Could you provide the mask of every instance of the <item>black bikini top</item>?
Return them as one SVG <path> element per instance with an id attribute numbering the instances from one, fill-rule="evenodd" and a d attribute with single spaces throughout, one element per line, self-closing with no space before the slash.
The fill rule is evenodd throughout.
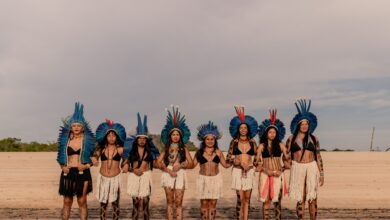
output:
<path id="1" fill-rule="evenodd" d="M 81 148 L 76 151 L 71 147 L 69 145 L 67 149 L 67 154 L 68 156 L 75 155 L 80 155 L 81 151 Z"/>
<path id="2" fill-rule="evenodd" d="M 267 158 L 271 157 L 272 154 L 273 157 L 280 157 L 282 155 L 282 151 L 281 151 L 280 147 L 279 147 L 275 149 L 272 148 L 271 151 L 272 151 L 270 155 L 270 153 L 268 149 L 268 147 L 264 146 L 264 148 L 262 152 L 262 158 Z"/>
<path id="3" fill-rule="evenodd" d="M 114 157 L 112 159 L 116 161 L 120 161 L 121 159 L 121 157 L 117 152 Z M 105 156 L 105 152 L 102 152 L 101 157 L 101 161 L 106 161 L 108 159 L 106 155 Z"/>
<path id="4" fill-rule="evenodd" d="M 208 162 L 208 160 L 202 155 L 204 154 L 198 153 L 197 158 L 197 159 L 200 164 L 204 164 Z M 212 162 L 216 163 L 216 164 L 220 163 L 220 159 L 218 155 L 216 153 L 212 160 Z"/>
<path id="5" fill-rule="evenodd" d="M 301 148 L 302 144 L 301 142 L 298 138 L 293 144 L 292 142 L 291 149 L 291 153 L 294 153 L 298 151 L 301 151 L 302 147 Z M 304 149 L 312 152 L 315 152 L 315 146 L 311 138 L 309 138 L 309 143 L 308 143 L 306 148 Z"/>
<path id="6" fill-rule="evenodd" d="M 234 144 L 233 149 L 233 155 L 241 155 L 242 153 L 238 146 L 238 142 Z M 251 141 L 249 142 L 251 147 L 249 151 L 245 154 L 251 155 L 251 156 L 255 155 L 255 147 Z"/>

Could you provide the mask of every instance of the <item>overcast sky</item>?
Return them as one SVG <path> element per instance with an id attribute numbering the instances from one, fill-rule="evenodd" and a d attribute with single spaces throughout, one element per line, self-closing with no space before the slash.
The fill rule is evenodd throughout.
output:
<path id="1" fill-rule="evenodd" d="M 240 103 L 246 106 L 246 112 L 260 121 L 266 118 L 270 107 L 276 107 L 288 130 L 292 118 L 296 113 L 294 102 L 297 97 L 310 97 L 312 101 L 312 111 L 318 116 L 319 125 L 315 133 L 319 138 L 323 148 L 332 149 L 336 147 L 364 150 L 369 149 L 372 127 L 376 126 L 375 146 L 384 149 L 390 146 L 390 1 L 342 1 L 164 1 L 48 1 L 0 1 L 0 137 L 18 137 L 25 141 L 37 141 L 44 142 L 56 140 L 62 118 L 72 113 L 75 100 L 85 104 L 85 115 L 94 129 L 106 118 L 122 123 L 129 131 L 134 130 L 137 112 L 148 114 L 150 131 L 159 133 L 165 122 L 165 108 L 172 104 L 179 105 L 186 115 L 193 134 L 191 138 L 195 142 L 197 126 L 210 120 L 218 124 L 224 134 L 220 145 L 227 145 L 230 138 L 227 128 L 230 120 L 235 114 L 233 106 Z"/>

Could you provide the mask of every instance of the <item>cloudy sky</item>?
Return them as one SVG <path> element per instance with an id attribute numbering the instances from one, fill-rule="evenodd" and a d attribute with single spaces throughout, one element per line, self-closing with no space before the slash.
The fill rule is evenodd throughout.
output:
<path id="1" fill-rule="evenodd" d="M 128 1 L 107 2 L 91 1 L 77 2 L 48 0 L 44 1 L 0 1 L 0 137 L 18 137 L 25 141 L 37 141 L 44 142 L 56 140 L 62 117 L 72 114 L 74 101 L 80 101 L 85 105 L 86 117 L 94 128 L 106 118 L 123 123 L 129 131 L 134 130 L 137 112 L 148 114 L 150 131 L 158 134 L 165 122 L 165 108 L 172 104 L 179 105 L 188 118 L 188 124 L 195 135 L 197 125 L 211 120 L 218 124 L 224 134 L 221 145 L 226 145 L 230 137 L 227 129 L 230 119 L 235 115 L 234 104 L 245 104 L 247 113 L 262 121 L 268 114 L 268 107 L 278 107 L 280 117 L 289 128 L 290 121 L 296 112 L 293 103 L 297 97 L 310 97 L 312 101 L 312 110 L 319 117 L 319 125 L 316 131 L 323 148 L 332 149 L 336 147 L 364 150 L 369 148 L 372 126 L 377 127 L 374 146 L 383 149 L 390 146 L 390 1 L 357 1 L 353 0 L 313 1 Z"/>

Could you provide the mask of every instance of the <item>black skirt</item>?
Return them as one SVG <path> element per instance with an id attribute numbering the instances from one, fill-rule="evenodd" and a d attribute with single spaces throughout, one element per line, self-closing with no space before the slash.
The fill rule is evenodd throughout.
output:
<path id="1" fill-rule="evenodd" d="M 69 172 L 66 176 L 62 175 L 65 173 L 61 172 L 61 174 L 59 188 L 59 194 L 63 196 L 66 196 L 71 197 L 75 196 L 79 197 L 83 195 L 84 182 L 88 182 L 87 194 L 88 194 L 93 191 L 92 190 L 92 180 L 91 176 L 90 169 L 83 170 L 83 174 L 79 174 L 79 172 L 77 168 L 70 168 Z"/>

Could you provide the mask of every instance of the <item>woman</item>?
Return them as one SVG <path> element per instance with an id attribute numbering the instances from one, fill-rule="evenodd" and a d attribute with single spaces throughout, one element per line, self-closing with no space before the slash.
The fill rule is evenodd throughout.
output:
<path id="1" fill-rule="evenodd" d="M 147 117 L 145 114 L 143 124 L 141 120 L 140 113 L 137 114 L 138 122 L 136 130 L 136 135 L 129 137 L 125 143 L 125 152 L 122 158 L 125 158 L 124 167 L 124 172 L 129 172 L 127 184 L 127 193 L 132 197 L 133 205 L 132 219 L 136 219 L 140 218 L 145 220 L 150 219 L 149 202 L 150 200 L 152 175 L 151 171 L 156 164 L 155 162 L 159 155 L 159 151 L 155 146 L 151 137 L 149 136 L 147 124 Z"/>
<path id="2" fill-rule="evenodd" d="M 323 163 L 320 151 L 320 147 L 318 139 L 312 134 L 315 130 L 317 126 L 317 118 L 314 114 L 310 112 L 311 100 L 300 99 L 295 103 L 298 113 L 293 119 L 291 123 L 291 132 L 293 135 L 288 138 L 287 146 L 288 151 L 291 152 L 292 162 L 290 178 L 289 196 L 297 201 L 296 208 L 298 219 L 304 219 L 304 213 L 305 201 L 308 199 L 310 219 L 316 219 L 317 213 L 317 195 L 318 183 L 321 187 L 324 183 L 324 174 Z"/>
<path id="3" fill-rule="evenodd" d="M 226 168 L 231 166 L 226 162 L 223 154 L 218 148 L 218 144 L 217 140 L 221 138 L 221 135 L 217 127 L 212 122 L 208 122 L 210 123 L 201 125 L 198 129 L 198 133 L 197 137 L 201 142 L 200 149 L 196 153 L 193 160 L 193 169 L 199 162 L 200 166 L 199 175 L 197 179 L 197 195 L 199 196 L 201 205 L 201 218 L 207 220 L 212 220 L 216 218 L 216 208 L 217 200 L 221 197 L 222 193 L 222 177 L 219 171 L 219 163 Z"/>
<path id="4" fill-rule="evenodd" d="M 229 130 L 233 139 L 230 144 L 229 150 L 227 156 L 227 160 L 229 163 L 234 165 L 232 171 L 232 189 L 236 190 L 237 196 L 237 204 L 236 209 L 237 219 L 248 219 L 249 207 L 255 172 L 254 166 L 257 166 L 257 161 L 253 159 L 256 154 L 256 150 L 257 146 L 255 140 L 252 138 L 256 136 L 258 124 L 256 120 L 252 117 L 244 114 L 244 107 L 240 106 L 235 107 L 237 115 L 231 120 Z"/>
<path id="5" fill-rule="evenodd" d="M 271 201 L 274 205 L 275 215 L 275 219 L 280 220 L 281 218 L 281 197 L 286 195 L 288 191 L 286 182 L 283 171 L 284 171 L 282 156 L 288 158 L 286 146 L 282 142 L 285 135 L 285 128 L 283 123 L 277 117 L 277 111 L 276 110 L 270 110 L 270 118 L 265 120 L 259 125 L 258 134 L 260 138 L 260 144 L 257 153 L 257 161 L 259 161 L 258 170 L 260 172 L 259 179 L 259 199 L 263 204 L 263 220 L 269 219 L 269 210 Z"/>
<path id="6" fill-rule="evenodd" d="M 174 207 L 176 205 L 176 219 L 183 219 L 183 209 L 182 207 L 184 192 L 188 187 L 188 183 L 186 175 L 185 169 L 192 167 L 192 160 L 188 149 L 185 144 L 188 142 L 190 135 L 190 131 L 185 122 L 185 117 L 179 113 L 178 107 L 172 107 L 172 113 L 168 110 L 167 122 L 161 133 L 161 139 L 165 146 L 165 150 L 161 154 L 158 159 L 158 163 L 163 173 L 161 179 L 161 184 L 165 191 L 167 202 L 167 219 L 173 219 Z"/>
<path id="7" fill-rule="evenodd" d="M 90 170 L 91 165 L 93 165 L 91 159 L 93 152 L 95 142 L 95 138 L 90 128 L 83 115 L 83 105 L 77 102 L 75 105 L 75 109 L 73 115 L 67 119 L 63 120 L 63 125 L 60 130 L 58 141 L 58 150 L 57 161 L 62 169 L 59 186 L 59 194 L 64 196 L 64 200 L 62 214 L 62 219 L 69 219 L 74 196 L 77 196 L 77 200 L 79 208 L 80 219 L 88 219 L 87 200 L 87 194 L 92 191 L 92 180 Z"/>
<path id="8" fill-rule="evenodd" d="M 96 138 L 98 143 L 94 155 L 96 161 L 100 158 L 101 164 L 97 179 L 97 188 L 96 197 L 100 204 L 100 219 L 106 219 L 106 215 L 108 203 L 111 203 L 113 211 L 113 219 L 119 219 L 119 212 L 120 186 L 121 182 L 120 175 L 121 171 L 120 167 L 120 163 L 123 152 L 123 145 L 126 138 L 126 133 L 125 129 L 121 124 L 106 120 L 106 122 L 101 123 L 96 130 Z"/>

